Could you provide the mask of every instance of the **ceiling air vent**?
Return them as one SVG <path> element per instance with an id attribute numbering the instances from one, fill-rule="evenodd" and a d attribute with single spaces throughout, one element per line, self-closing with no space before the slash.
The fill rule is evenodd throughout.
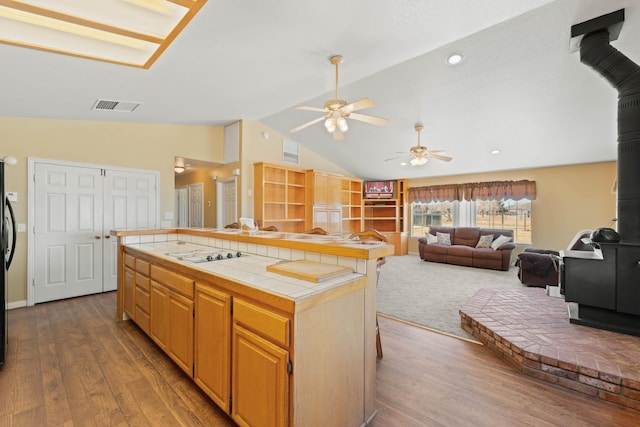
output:
<path id="1" fill-rule="evenodd" d="M 121 112 L 131 112 L 135 110 L 141 103 L 125 101 L 120 101 L 106 100 L 98 99 L 92 108 L 92 110 L 112 111 Z"/>

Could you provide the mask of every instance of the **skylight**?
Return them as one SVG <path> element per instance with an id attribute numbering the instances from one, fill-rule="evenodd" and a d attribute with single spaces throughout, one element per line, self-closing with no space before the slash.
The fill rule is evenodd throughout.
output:
<path id="1" fill-rule="evenodd" d="M 143 68 L 149 68 L 208 0 L 22 0 L 0 0 L 0 42 L 17 46 L 38 49 L 63 54 Z"/>

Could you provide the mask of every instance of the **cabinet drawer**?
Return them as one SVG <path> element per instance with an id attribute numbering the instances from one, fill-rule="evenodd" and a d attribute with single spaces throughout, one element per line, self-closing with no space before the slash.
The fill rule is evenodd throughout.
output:
<path id="1" fill-rule="evenodd" d="M 135 300 L 136 306 L 136 316 L 140 309 L 144 310 L 144 312 L 149 313 L 150 301 L 150 294 L 142 289 L 140 288 L 136 288 Z"/>
<path id="2" fill-rule="evenodd" d="M 135 267 L 135 257 L 134 257 L 131 255 L 125 253 L 124 256 L 124 262 L 125 266 L 130 267 L 128 268 L 134 269 Z"/>
<path id="3" fill-rule="evenodd" d="M 151 265 L 151 278 L 156 281 L 181 294 L 191 299 L 194 297 L 194 281 L 175 273 L 155 265 Z"/>
<path id="4" fill-rule="evenodd" d="M 273 342 L 284 347 L 289 347 L 289 319 L 238 299 L 234 299 L 233 306 L 233 318 L 235 322 L 267 338 Z"/>
<path id="5" fill-rule="evenodd" d="M 150 279 L 147 277 L 139 273 L 136 273 L 135 278 L 136 287 L 138 288 L 142 288 L 143 289 L 148 293 L 150 289 Z"/>
<path id="6" fill-rule="evenodd" d="M 141 310 L 139 306 L 137 306 L 136 309 L 136 314 L 135 321 L 142 330 L 148 335 L 150 331 L 150 318 L 148 313 Z"/>
<path id="7" fill-rule="evenodd" d="M 136 259 L 135 266 L 136 271 L 145 275 L 145 276 L 149 276 L 150 264 L 149 262 L 144 261 L 140 259 Z"/>

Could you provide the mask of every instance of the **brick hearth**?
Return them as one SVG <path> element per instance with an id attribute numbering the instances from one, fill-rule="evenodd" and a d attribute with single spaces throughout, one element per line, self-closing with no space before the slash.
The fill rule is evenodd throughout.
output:
<path id="1" fill-rule="evenodd" d="M 547 296 L 545 290 L 540 288 L 510 289 L 492 289 L 486 288 L 478 291 L 460 310 L 462 328 L 472 335 L 502 358 L 525 374 L 595 397 L 640 411 L 640 338 L 569 323 L 568 306 L 564 299 Z"/>

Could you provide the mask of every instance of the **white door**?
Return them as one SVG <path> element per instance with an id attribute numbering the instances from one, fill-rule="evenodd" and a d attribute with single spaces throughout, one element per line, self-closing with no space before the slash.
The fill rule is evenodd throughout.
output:
<path id="1" fill-rule="evenodd" d="M 33 203 L 29 208 L 30 224 L 33 224 L 33 240 L 29 240 L 29 255 L 33 261 L 29 263 L 29 274 L 33 279 L 34 286 L 28 288 L 28 300 L 30 304 L 114 290 L 117 286 L 117 240 L 109 235 L 111 229 L 149 229 L 158 227 L 158 173 L 123 169 L 107 169 L 92 165 L 83 165 L 51 161 L 39 161 L 30 159 L 30 171 L 34 175 L 33 187 L 29 187 Z"/>
<path id="2" fill-rule="evenodd" d="M 101 292 L 102 288 L 103 222 L 103 183 L 100 169 L 46 164 L 38 163 L 35 168 L 34 255 L 34 271 L 35 303 Z"/>
<path id="3" fill-rule="evenodd" d="M 175 215 L 177 227 L 182 228 L 188 228 L 188 195 L 186 186 L 180 188 L 176 188 L 174 192 L 175 197 L 174 204 L 176 210 Z"/>
<path id="4" fill-rule="evenodd" d="M 217 186 L 217 215 L 218 219 L 217 224 L 217 228 L 222 228 L 226 225 L 238 221 L 237 208 L 237 182 L 236 177 L 218 181 Z"/>
<path id="5" fill-rule="evenodd" d="M 105 169 L 103 173 L 104 177 L 104 205 L 103 236 L 104 240 L 103 291 L 117 290 L 117 240 L 110 237 L 110 230 L 119 229 L 151 229 L 157 227 L 157 220 L 156 182 L 154 174 L 121 170 Z"/>
<path id="6" fill-rule="evenodd" d="M 189 220 L 189 227 L 196 228 L 204 228 L 204 223 L 203 219 L 204 213 L 204 198 L 203 183 L 196 184 L 191 184 L 188 186 L 189 200 L 188 210 Z"/>

